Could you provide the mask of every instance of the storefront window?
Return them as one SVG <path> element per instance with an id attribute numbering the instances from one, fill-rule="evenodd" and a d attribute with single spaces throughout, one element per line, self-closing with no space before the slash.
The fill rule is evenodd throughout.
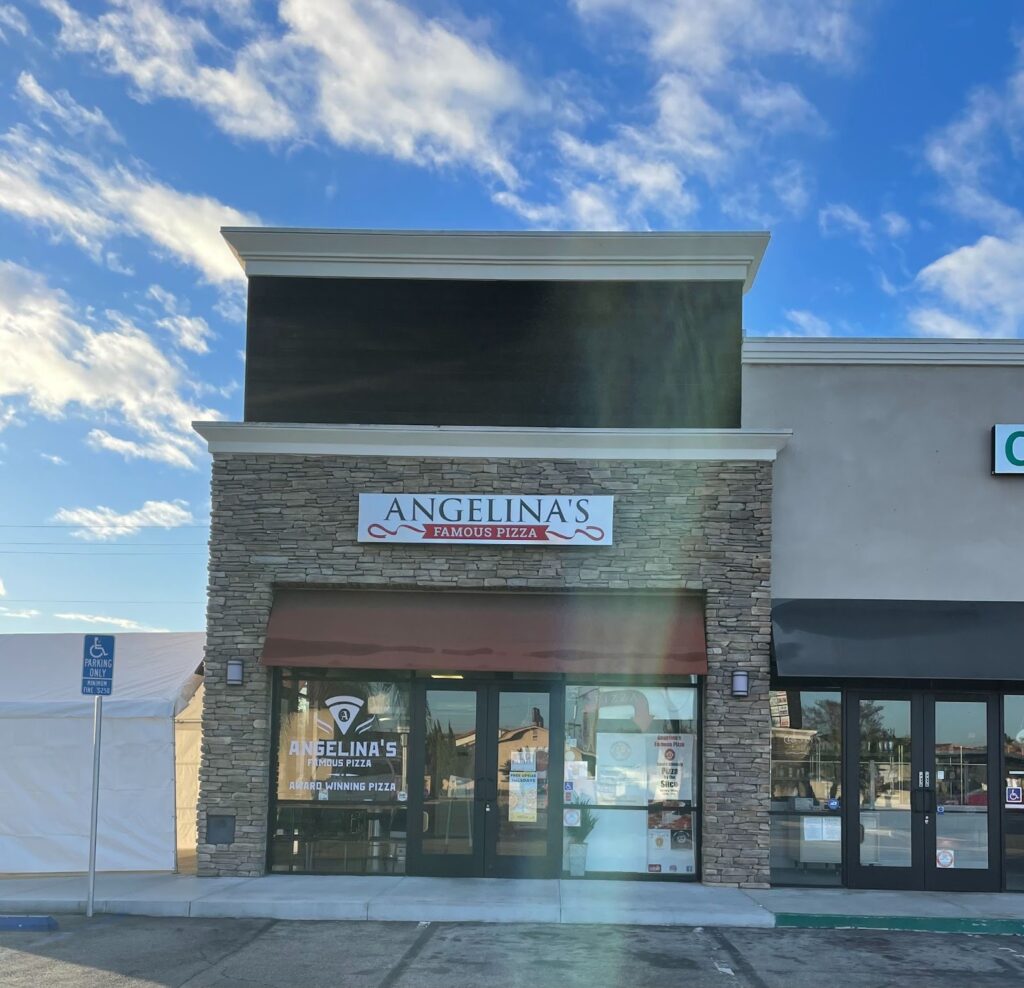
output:
<path id="1" fill-rule="evenodd" d="M 1018 801 L 1022 797 L 1024 788 L 1024 695 L 1006 695 L 1004 699 L 1004 733 L 1003 744 L 1005 760 L 1005 790 L 1003 794 L 1003 813 L 1005 840 L 1005 882 L 1007 891 L 1024 891 L 1024 802 Z"/>
<path id="2" fill-rule="evenodd" d="M 323 676 L 298 676 L 286 671 L 281 676 L 276 724 L 276 800 L 270 854 L 272 871 L 335 873 L 403 873 L 405 869 L 406 810 L 408 794 L 408 742 L 410 719 L 410 682 L 401 680 L 387 681 L 366 679 L 349 674 L 325 672 Z"/>
<path id="3" fill-rule="evenodd" d="M 770 863 L 772 884 L 799 885 L 840 885 L 842 860 L 841 781 L 841 693 L 828 691 L 772 691 L 770 698 L 771 718 L 771 838 Z"/>
<path id="4" fill-rule="evenodd" d="M 567 685 L 566 692 L 564 826 L 563 870 L 575 878 L 588 874 L 654 874 L 693 877 L 696 873 L 698 692 L 694 687 L 629 687 L 594 685 Z"/>

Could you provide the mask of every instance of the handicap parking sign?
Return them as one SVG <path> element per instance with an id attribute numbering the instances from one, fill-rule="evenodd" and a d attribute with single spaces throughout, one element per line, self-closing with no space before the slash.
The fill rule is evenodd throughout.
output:
<path id="1" fill-rule="evenodd" d="M 1007 786 L 1005 792 L 1005 801 L 1007 805 L 1024 805 L 1024 787 L 1016 786 Z"/>

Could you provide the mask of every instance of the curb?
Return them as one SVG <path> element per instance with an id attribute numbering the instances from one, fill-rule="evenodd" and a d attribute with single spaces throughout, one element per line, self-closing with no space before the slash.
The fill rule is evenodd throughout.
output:
<path id="1" fill-rule="evenodd" d="M 1007 935 L 1024 935 L 1024 920 L 984 918 L 883 916 L 833 914 L 776 913 L 775 928 L 834 929 L 857 929 Z"/>
<path id="2" fill-rule="evenodd" d="M 23 916 L 0 916 L 0 931 L 50 931 L 59 929 L 59 923 L 51 916 L 33 915 Z"/>

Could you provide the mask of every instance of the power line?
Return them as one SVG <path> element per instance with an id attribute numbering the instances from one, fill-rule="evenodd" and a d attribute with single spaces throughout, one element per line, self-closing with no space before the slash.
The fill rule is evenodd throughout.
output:
<path id="1" fill-rule="evenodd" d="M 11 540 L 0 540 L 0 545 L 51 546 L 63 546 L 87 548 L 126 548 L 144 546 L 159 546 L 176 548 L 183 547 L 207 547 L 209 543 L 141 542 L 135 542 L 119 544 L 87 543 L 71 543 L 64 541 L 33 541 Z"/>
<path id="2" fill-rule="evenodd" d="M 19 550 L 10 550 L 0 549 L 0 555 L 29 555 L 38 556 L 49 555 L 68 556 L 86 558 L 93 556 L 100 558 L 121 558 L 133 556 L 158 556 L 169 557 L 178 556 L 185 558 L 202 554 L 197 550 L 189 550 L 181 552 L 107 552 L 87 551 L 79 552 L 43 550 L 39 551 Z"/>
<path id="3" fill-rule="evenodd" d="M 0 601 L 0 606 L 10 603 L 57 603 L 64 604 L 71 603 L 94 604 L 117 604 L 140 605 L 169 604 L 195 604 L 206 603 L 206 600 L 156 600 L 78 599 L 30 598 L 18 598 L 2 597 Z"/>
<path id="4" fill-rule="evenodd" d="M 89 526 L 81 523 L 75 524 L 24 524 L 2 523 L 0 528 L 17 528 L 72 529 L 87 530 Z M 172 529 L 209 529 L 210 522 L 201 524 L 183 525 L 175 525 Z M 167 526 L 155 523 L 132 524 L 135 529 L 148 528 L 155 528 L 169 530 Z M 99 527 L 103 527 L 102 522 Z"/>

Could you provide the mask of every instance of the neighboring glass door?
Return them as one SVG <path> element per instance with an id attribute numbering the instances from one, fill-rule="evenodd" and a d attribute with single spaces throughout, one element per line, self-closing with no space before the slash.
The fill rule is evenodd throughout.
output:
<path id="1" fill-rule="evenodd" d="M 484 840 L 484 760 L 481 741 L 485 737 L 486 697 L 481 690 L 458 682 L 429 684 L 418 683 L 414 695 L 413 727 L 410 764 L 411 778 L 408 846 L 409 872 L 422 875 L 476 876 L 482 873 Z"/>
<path id="2" fill-rule="evenodd" d="M 997 723 L 995 701 L 989 696 L 857 692 L 848 694 L 848 792 L 854 797 L 847 809 L 847 855 L 848 883 L 851 887 L 981 891 L 998 889 L 996 792 L 998 764 L 993 733 Z"/>
<path id="3" fill-rule="evenodd" d="M 924 697 L 925 721 L 928 737 L 930 764 L 925 764 L 925 785 L 931 792 L 928 808 L 935 812 L 926 814 L 925 888 L 956 891 L 996 891 L 1000 886 L 998 826 L 1000 799 L 998 744 L 998 713 L 995 698 L 974 696 L 950 697 L 930 695 Z"/>
<path id="4" fill-rule="evenodd" d="M 562 799 L 562 754 L 561 703 L 553 704 L 548 686 L 517 686 L 491 686 L 488 692 L 490 749 L 488 753 L 487 798 L 484 809 L 486 830 L 485 875 L 498 877 L 556 877 L 560 868 Z"/>
<path id="5" fill-rule="evenodd" d="M 417 684 L 410 755 L 409 870 L 413 874 L 512 877 L 555 877 L 560 866 L 562 746 L 561 703 L 553 703 L 550 686 L 525 684 L 475 684 L 457 680 Z"/>
<path id="6" fill-rule="evenodd" d="M 915 774 L 923 757 L 922 730 L 920 706 L 910 694 L 850 693 L 848 697 L 847 782 L 848 803 L 846 832 L 847 842 L 848 884 L 852 887 L 906 889 L 920 887 L 923 858 L 923 817 L 917 810 L 918 795 L 914 793 Z"/>

